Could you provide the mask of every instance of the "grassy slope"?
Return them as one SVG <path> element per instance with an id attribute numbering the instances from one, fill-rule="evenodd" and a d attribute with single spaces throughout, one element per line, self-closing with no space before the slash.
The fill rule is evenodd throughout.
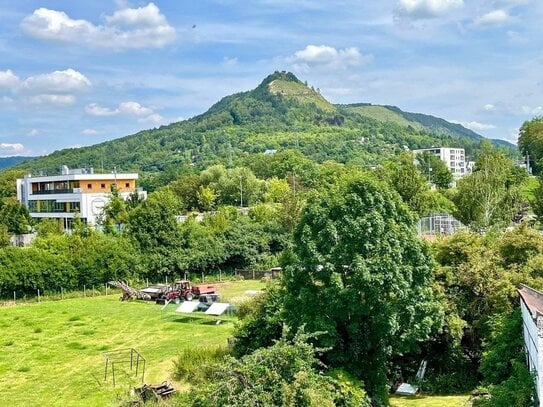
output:
<path id="1" fill-rule="evenodd" d="M 0 405 L 19 406 L 39 405 L 56 406 L 94 406 L 111 404 L 117 394 L 123 394 L 131 383 L 128 378 L 121 379 L 122 385 L 114 389 L 109 382 L 105 385 L 103 381 L 104 358 L 102 352 L 109 350 L 134 347 L 147 358 L 146 383 L 155 383 L 171 379 L 172 361 L 179 350 L 187 347 L 223 345 L 231 334 L 233 327 L 233 318 L 224 317 L 225 323 L 215 326 L 213 318 L 202 315 L 192 317 L 174 313 L 175 305 L 171 305 L 163 312 L 161 307 L 150 302 L 119 302 L 117 294 L 106 297 L 81 298 L 4 308 L 0 315 Z M 224 298 L 238 298 L 245 290 L 262 288 L 262 283 L 253 281 L 245 281 L 225 284 L 220 291 Z"/>
<path id="2" fill-rule="evenodd" d="M 322 110 L 331 112 L 336 111 L 336 107 L 327 101 L 325 98 L 315 91 L 309 88 L 302 83 L 277 79 L 269 83 L 268 87 L 270 94 L 279 94 L 287 98 L 295 99 L 302 103 L 313 103 Z"/>
<path id="3" fill-rule="evenodd" d="M 383 106 L 371 105 L 365 106 L 356 106 L 348 107 L 348 110 L 359 114 L 366 117 L 372 118 L 379 121 L 384 122 L 393 122 L 399 125 L 406 127 L 410 125 L 414 128 L 418 130 L 422 130 L 425 128 L 417 122 L 410 121 L 395 112 L 392 111 Z"/>

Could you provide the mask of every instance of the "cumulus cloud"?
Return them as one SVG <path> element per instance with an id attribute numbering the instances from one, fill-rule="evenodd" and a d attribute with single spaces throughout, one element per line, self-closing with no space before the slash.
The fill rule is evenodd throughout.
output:
<path id="1" fill-rule="evenodd" d="M 484 110 L 489 111 L 493 111 L 495 108 L 496 107 L 492 104 L 486 104 L 483 106 Z"/>
<path id="2" fill-rule="evenodd" d="M 137 102 L 131 101 L 126 102 L 121 102 L 118 108 L 119 112 L 124 114 L 131 115 L 139 117 L 148 116 L 153 114 L 153 110 L 147 107 L 143 106 Z"/>
<path id="3" fill-rule="evenodd" d="M 27 136 L 33 137 L 37 136 L 41 134 L 41 131 L 37 129 L 34 128 L 29 131 L 28 130 Z"/>
<path id="4" fill-rule="evenodd" d="M 0 89 L 8 90 L 18 99 L 31 104 L 54 105 L 66 106 L 75 103 L 76 99 L 76 94 L 87 89 L 92 85 L 88 78 L 84 75 L 77 71 L 72 69 L 65 70 L 31 76 L 24 79 L 20 78 L 10 70 L 0 71 Z M 12 98 L 3 97 L 5 100 L 14 101 Z"/>
<path id="5" fill-rule="evenodd" d="M 152 109 L 134 101 L 121 102 L 116 108 L 110 108 L 101 106 L 96 103 L 89 104 L 85 108 L 86 113 L 93 116 L 103 116 L 101 117 L 110 116 L 125 115 L 139 118 L 139 121 L 147 121 L 155 123 L 163 122 L 163 118 Z"/>
<path id="6" fill-rule="evenodd" d="M 19 78 L 9 69 L 5 71 L 0 71 L 0 89 L 4 88 L 5 89 L 10 89 L 14 88 L 19 82 Z"/>
<path id="7" fill-rule="evenodd" d="M 513 17 L 510 16 L 507 11 L 501 9 L 495 10 L 487 13 L 475 19 L 475 24 L 479 26 L 497 26 L 505 24 L 513 21 Z"/>
<path id="8" fill-rule="evenodd" d="M 63 71 L 55 71 L 51 73 L 38 75 L 29 77 L 23 81 L 19 87 L 19 91 L 35 94 L 63 94 L 79 92 L 91 86 L 91 82 L 81 73 L 72 69 L 68 69 Z"/>
<path id="9" fill-rule="evenodd" d="M 373 55 L 362 55 L 358 49 L 354 47 L 339 49 L 330 46 L 322 45 L 308 45 L 302 50 L 296 51 L 293 56 L 289 57 L 288 61 L 293 64 L 299 70 L 307 70 L 312 67 L 322 67 L 340 69 L 345 69 L 350 66 L 354 66 L 369 62 L 373 59 Z"/>
<path id="10" fill-rule="evenodd" d="M 465 5 L 463 0 L 399 0 L 398 7 L 398 13 L 399 15 L 415 19 L 421 19 L 434 18 L 446 15 L 449 13 L 461 8 Z"/>
<path id="11" fill-rule="evenodd" d="M 84 45 L 96 48 L 106 48 L 120 50 L 162 47 L 174 41 L 176 37 L 176 31 L 167 21 L 165 17 L 154 3 L 150 3 L 146 6 L 138 8 L 124 8 L 115 12 L 109 16 L 105 16 L 103 24 L 97 25 L 83 19 L 73 19 L 64 12 L 43 8 L 36 9 L 32 14 L 24 18 L 21 24 L 22 31 L 27 35 L 37 39 Z"/>
<path id="12" fill-rule="evenodd" d="M 9 156 L 20 155 L 24 152 L 24 148 L 23 144 L 19 143 L 0 143 L 0 156 L 4 157 Z"/>

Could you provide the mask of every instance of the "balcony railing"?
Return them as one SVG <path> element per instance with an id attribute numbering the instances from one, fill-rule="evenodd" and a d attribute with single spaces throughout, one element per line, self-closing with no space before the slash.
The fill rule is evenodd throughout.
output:
<path id="1" fill-rule="evenodd" d="M 79 193 L 81 192 L 81 188 L 71 188 L 69 189 L 62 189 L 44 190 L 32 191 L 31 195 L 41 195 L 60 194 L 64 194 Z"/>

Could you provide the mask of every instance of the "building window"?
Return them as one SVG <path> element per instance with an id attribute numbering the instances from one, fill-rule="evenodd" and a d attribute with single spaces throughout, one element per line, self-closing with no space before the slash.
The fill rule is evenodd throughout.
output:
<path id="1" fill-rule="evenodd" d="M 128 188 L 130 187 L 130 183 L 126 182 L 128 183 L 125 183 L 125 187 Z"/>
<path id="2" fill-rule="evenodd" d="M 92 184 L 87 184 L 87 188 L 90 189 L 92 189 Z"/>
<path id="3" fill-rule="evenodd" d="M 102 183 L 101 185 L 101 189 L 105 189 L 106 186 L 105 183 Z"/>

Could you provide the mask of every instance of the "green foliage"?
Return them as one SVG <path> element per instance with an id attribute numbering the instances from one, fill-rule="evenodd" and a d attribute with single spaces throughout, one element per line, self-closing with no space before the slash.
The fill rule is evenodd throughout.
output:
<path id="1" fill-rule="evenodd" d="M 15 198 L 8 198 L 0 202 L 0 224 L 6 225 L 8 232 L 15 234 L 20 234 L 27 233 L 31 230 L 31 226 L 34 222 L 25 206 L 17 202 Z"/>
<path id="2" fill-rule="evenodd" d="M 392 107 L 384 107 L 395 117 L 404 117 L 403 121 L 364 114 L 351 106 L 331 105 L 316 91 L 304 85 L 292 74 L 276 73 L 268 77 L 254 90 L 227 96 L 215 104 L 205 113 L 191 119 L 88 147 L 67 149 L 17 165 L 16 170 L 54 172 L 61 164 L 76 168 L 85 165 L 106 171 L 116 165 L 120 171 L 136 171 L 142 174 L 141 184 L 149 193 L 173 181 L 215 164 L 249 166 L 258 177 L 264 178 L 250 161 L 268 160 L 262 153 L 268 149 L 276 149 L 280 153 L 293 149 L 313 161 L 322 162 L 329 160 L 366 166 L 376 165 L 402 151 L 404 145 L 410 148 L 419 148 L 434 145 L 453 145 L 466 148 L 469 154 L 477 149 L 480 136 L 460 126 L 432 117 L 407 113 Z M 197 204 L 192 198 L 184 202 L 187 210 L 195 209 Z M 309 186 L 310 177 L 300 175 L 303 185 Z M 286 176 L 275 174 L 279 179 Z"/>
<path id="3" fill-rule="evenodd" d="M 543 157 L 543 117 L 540 116 L 524 122 L 519 131 L 518 146 L 519 149 L 523 155 L 529 154 L 531 162 L 536 163 L 533 166 L 534 173 L 539 174 L 541 171 L 542 165 L 541 160 Z"/>
<path id="4" fill-rule="evenodd" d="M 426 151 L 421 154 L 416 155 L 416 160 L 418 163 L 421 173 L 428 178 L 428 181 L 441 189 L 445 189 L 449 187 L 453 180 L 453 176 L 446 164 L 437 156 L 427 151 Z"/>
<path id="5" fill-rule="evenodd" d="M 475 229 L 486 229 L 494 225 L 508 225 L 515 214 L 519 212 L 521 202 L 520 186 L 523 180 L 513 165 L 510 159 L 506 157 L 500 152 L 487 145 L 483 148 L 472 173 L 458 181 L 456 193 L 452 199 L 456 206 L 457 210 L 454 215 L 463 223 Z"/>
<path id="6" fill-rule="evenodd" d="M 241 320 L 236 328 L 235 335 L 234 354 L 238 357 L 251 353 L 259 348 L 271 346 L 275 340 L 280 339 L 283 329 L 284 319 L 282 313 L 283 296 L 284 292 L 280 287 L 273 285 L 269 285 L 264 293 L 258 296 L 243 306 L 240 315 Z"/>
<path id="7" fill-rule="evenodd" d="M 305 325 L 309 331 L 323 331 L 327 333 L 318 339 L 321 345 L 330 348 L 325 357 L 335 366 L 343 366 L 363 379 L 371 396 L 379 403 L 387 402 L 387 366 L 392 355 L 417 350 L 417 342 L 425 339 L 442 324 L 443 311 L 432 294 L 433 266 L 427 247 L 416 238 L 413 215 L 400 201 L 399 197 L 383 184 L 366 177 L 346 178 L 336 189 L 315 197 L 305 208 L 295 235 L 296 249 L 301 265 L 287 269 L 284 274 L 285 294 L 285 320 L 294 328 Z"/>
<path id="8" fill-rule="evenodd" d="M 174 367 L 173 376 L 177 381 L 187 381 L 193 384 L 204 384 L 206 379 L 206 373 L 205 366 L 217 362 L 229 353 L 225 347 L 217 346 L 214 347 L 196 347 L 186 348 L 180 351 L 173 363 Z"/>
<path id="9" fill-rule="evenodd" d="M 483 375 L 485 384 L 499 384 L 507 379 L 513 374 L 514 362 L 523 363 L 525 360 L 524 346 L 522 327 L 522 318 L 520 310 L 515 310 L 512 314 L 506 315 L 497 315 L 491 318 L 488 322 L 490 328 L 490 332 L 484 344 L 483 356 L 481 362 L 480 370 Z"/>
<path id="10" fill-rule="evenodd" d="M 283 338 L 270 347 L 262 348 L 240 359 L 226 356 L 221 363 L 207 367 L 209 384 L 191 393 L 184 402 L 194 406 L 216 406 L 220 405 L 239 406 L 257 405 L 264 406 L 354 406 L 368 406 L 364 392 L 328 376 L 320 374 L 317 369 L 321 367 L 316 357 L 317 350 L 307 341 L 312 337 L 299 332 L 291 342 Z"/>
<path id="11" fill-rule="evenodd" d="M 491 399 L 478 401 L 475 405 L 481 407 L 523 407 L 533 405 L 533 401 L 535 392 L 534 385 L 534 379 L 523 362 L 512 360 L 512 372 L 510 377 L 498 385 L 490 387 L 490 391 Z"/>
<path id="12" fill-rule="evenodd" d="M 394 160 L 390 160 L 385 163 L 381 170 L 381 178 L 396 190 L 408 207 L 419 215 L 428 214 L 428 201 L 425 197 L 429 191 L 429 187 L 426 180 L 418 168 L 414 163 L 414 158 L 412 152 L 403 152 Z"/>

